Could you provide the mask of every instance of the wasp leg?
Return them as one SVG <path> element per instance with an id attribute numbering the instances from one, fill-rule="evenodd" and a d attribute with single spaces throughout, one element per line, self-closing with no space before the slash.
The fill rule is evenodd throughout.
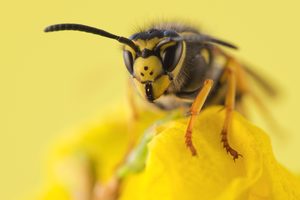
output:
<path id="1" fill-rule="evenodd" d="M 209 79 L 205 80 L 203 88 L 200 91 L 193 103 L 190 109 L 190 114 L 191 114 L 186 132 L 185 137 L 185 142 L 187 146 L 190 150 L 193 156 L 197 155 L 197 152 L 193 144 L 192 139 L 192 131 L 196 117 L 200 111 L 204 104 L 211 89 L 213 85 L 213 80 Z"/>
<path id="2" fill-rule="evenodd" d="M 228 141 L 228 130 L 230 125 L 232 121 L 232 117 L 235 104 L 236 92 L 236 78 L 235 69 L 233 68 L 235 64 L 238 64 L 232 59 L 230 57 L 225 70 L 226 76 L 226 78 L 228 86 L 225 99 L 225 118 L 221 134 L 221 142 L 223 143 L 223 147 L 227 150 L 226 151 L 230 153 L 234 160 L 241 156 L 243 156 L 231 147 Z M 233 66 L 230 64 L 234 64 Z"/>

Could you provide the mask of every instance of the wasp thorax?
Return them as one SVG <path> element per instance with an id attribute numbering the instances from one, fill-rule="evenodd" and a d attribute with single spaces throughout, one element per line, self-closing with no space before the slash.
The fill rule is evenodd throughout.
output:
<path id="1" fill-rule="evenodd" d="M 135 60 L 133 68 L 134 72 L 134 76 L 141 82 L 146 82 L 153 81 L 159 76 L 163 73 L 163 69 L 162 64 L 159 58 L 155 56 L 151 56 L 146 58 L 139 57 Z"/>

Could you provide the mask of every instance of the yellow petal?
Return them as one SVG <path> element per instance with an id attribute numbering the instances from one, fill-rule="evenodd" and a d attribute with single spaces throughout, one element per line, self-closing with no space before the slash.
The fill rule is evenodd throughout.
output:
<path id="1" fill-rule="evenodd" d="M 38 195 L 37 199 L 58 200 L 63 200 L 72 199 L 73 193 L 86 193 L 91 187 L 89 181 L 97 181 L 106 182 L 112 175 L 115 171 L 117 165 L 120 163 L 127 151 L 130 138 L 134 134 L 136 138 L 143 133 L 145 129 L 151 125 L 155 120 L 162 117 L 164 113 L 150 112 L 142 112 L 143 114 L 138 123 L 132 121 L 131 117 L 130 117 L 122 111 L 118 110 L 118 112 L 113 112 L 107 115 L 103 121 L 90 124 L 78 131 L 69 135 L 57 144 L 55 144 L 54 150 L 49 157 L 47 165 L 48 169 L 47 179 L 42 193 Z"/>
<path id="2" fill-rule="evenodd" d="M 282 167 L 274 158 L 269 139 L 264 132 L 247 121 L 243 117 L 236 113 L 234 115 L 233 122 L 229 132 L 229 141 L 233 148 L 244 156 L 234 162 L 232 158 L 222 147 L 220 140 L 220 134 L 224 118 L 224 112 L 219 112 L 220 108 L 217 107 L 208 109 L 199 115 L 193 134 L 193 140 L 199 155 L 194 158 L 184 144 L 184 136 L 187 124 L 187 119 L 177 120 L 164 125 L 158 128 L 157 136 L 149 143 L 149 155 L 146 164 L 146 169 L 141 173 L 129 177 L 122 191 L 121 200 L 153 200 L 157 199 L 170 200 L 183 200 L 216 199 L 220 200 L 239 199 L 243 200 L 247 199 L 251 200 L 268 199 L 300 199 L 300 181 L 294 176 Z"/>
<path id="3" fill-rule="evenodd" d="M 220 107 L 212 107 L 202 112 L 197 118 L 193 134 L 193 141 L 198 152 L 198 156 L 194 157 L 186 147 L 184 137 L 187 125 L 187 118 L 171 121 L 158 126 L 154 131 L 156 135 L 148 145 L 148 155 L 145 165 L 145 169 L 139 173 L 127 175 L 121 189 L 120 200 L 197 200 L 201 199 L 216 200 L 247 200 L 276 199 L 280 200 L 291 199 L 300 199 L 300 181 L 277 162 L 274 157 L 268 136 L 261 130 L 250 123 L 237 113 L 234 114 L 232 126 L 229 131 L 229 141 L 232 147 L 244 156 L 234 162 L 232 158 L 222 147 L 220 134 L 224 119 L 224 111 L 220 111 Z M 44 194 L 42 199 L 53 199 L 57 200 L 72 199 L 75 193 L 84 193 L 90 189 L 86 172 L 90 169 L 91 175 L 97 181 L 107 180 L 113 174 L 127 147 L 130 134 L 140 135 L 156 120 L 163 116 L 150 113 L 143 113 L 139 122 L 132 128 L 127 128 L 130 123 L 123 115 L 114 115 L 98 125 L 88 129 L 78 136 L 59 147 L 51 160 L 51 179 L 48 191 Z"/>

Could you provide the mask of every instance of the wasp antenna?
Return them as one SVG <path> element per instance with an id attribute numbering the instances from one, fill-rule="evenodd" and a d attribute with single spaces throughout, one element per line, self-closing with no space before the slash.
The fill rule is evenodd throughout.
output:
<path id="1" fill-rule="evenodd" d="M 208 37 L 208 41 L 221 45 L 234 49 L 238 49 L 238 47 L 228 42 L 214 38 L 210 37 Z"/>
<path id="2" fill-rule="evenodd" d="M 176 41 L 183 40 L 193 42 L 200 42 L 198 43 L 208 42 L 215 43 L 224 46 L 234 49 L 238 49 L 238 47 L 230 43 L 213 37 L 207 35 L 203 35 L 203 34 L 201 35 L 186 35 L 179 37 L 174 38 L 174 40 L 178 40 Z"/>
<path id="3" fill-rule="evenodd" d="M 69 30 L 80 31 L 94 34 L 109 38 L 116 40 L 131 47 L 131 48 L 137 52 L 139 51 L 138 47 L 134 44 L 134 42 L 127 38 L 120 36 L 118 36 L 108 32 L 101 29 L 95 28 L 90 26 L 79 24 L 66 23 L 64 24 L 59 24 L 51 25 L 45 28 L 44 31 L 45 32 L 49 32 L 60 31 Z"/>

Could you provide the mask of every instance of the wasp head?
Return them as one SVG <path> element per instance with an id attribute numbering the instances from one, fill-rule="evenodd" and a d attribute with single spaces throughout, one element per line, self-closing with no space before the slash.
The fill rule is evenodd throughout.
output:
<path id="1" fill-rule="evenodd" d="M 137 51 L 128 46 L 124 46 L 123 55 L 125 64 L 130 74 L 132 75 L 134 83 L 142 97 L 146 98 L 147 100 L 151 102 L 160 97 L 168 88 L 172 81 L 177 75 L 182 64 L 182 61 L 184 57 L 184 42 L 180 41 L 172 40 L 172 38 L 179 37 L 177 33 L 169 31 L 157 30 L 148 30 L 150 31 L 140 33 L 133 35 L 130 39 L 134 42 L 137 47 Z"/>

